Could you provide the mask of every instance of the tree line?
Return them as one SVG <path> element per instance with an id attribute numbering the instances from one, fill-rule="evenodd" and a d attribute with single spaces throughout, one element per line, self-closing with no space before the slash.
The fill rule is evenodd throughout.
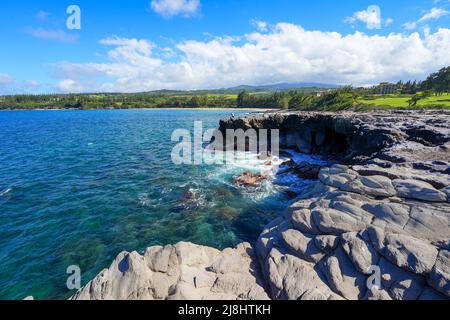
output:
<path id="1" fill-rule="evenodd" d="M 309 110 L 342 110 L 354 106 L 359 96 L 378 94 L 405 94 L 412 95 L 409 106 L 415 106 L 419 100 L 434 94 L 439 96 L 445 92 L 450 92 L 450 67 L 446 67 L 428 76 L 425 80 L 420 82 L 414 81 L 391 83 L 384 83 L 368 88 L 361 88 L 347 87 L 335 89 L 318 89 L 314 91 L 307 91 L 303 89 L 272 92 L 253 92 L 242 91 L 237 95 L 224 93 L 212 94 L 205 92 L 198 93 L 165 91 L 145 93 L 138 93 L 70 94 L 30 95 L 22 95 L 0 96 L 0 109 L 119 109 L 142 108 L 263 108 Z"/>
<path id="2" fill-rule="evenodd" d="M 357 91 L 361 94 L 390 94 L 394 93 L 403 94 L 417 94 L 418 92 L 429 91 L 438 95 L 440 95 L 446 92 L 450 92 L 450 67 L 445 67 L 436 72 L 431 74 L 423 81 L 406 81 L 408 82 L 399 81 L 396 83 L 382 83 L 378 85 L 368 88 L 358 88 Z"/>
<path id="3" fill-rule="evenodd" d="M 227 95 L 185 95 L 155 94 L 151 93 L 149 94 L 75 94 L 29 95 L 18 95 L 4 96 L 0 97 L 0 109 L 78 109 L 82 110 L 93 109 L 123 109 L 146 108 L 199 108 L 203 107 L 214 108 L 224 107 L 231 108 L 236 106 L 236 101 L 235 97 Z"/>
<path id="4" fill-rule="evenodd" d="M 336 111 L 348 108 L 354 105 L 358 97 L 358 95 L 353 88 L 349 87 L 326 90 L 314 93 L 306 93 L 302 91 L 293 90 L 286 92 L 278 92 L 268 96 L 258 96 L 243 92 L 238 95 L 237 102 L 237 106 L 240 108 L 252 108 L 256 106 L 262 106 L 268 108 L 304 110 L 334 110 Z"/>

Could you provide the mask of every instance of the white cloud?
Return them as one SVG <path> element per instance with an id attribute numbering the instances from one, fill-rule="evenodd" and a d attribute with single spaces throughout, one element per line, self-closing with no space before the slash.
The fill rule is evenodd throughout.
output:
<path id="1" fill-rule="evenodd" d="M 417 23 L 415 22 L 406 22 L 408 23 L 404 23 L 403 26 L 405 29 L 409 30 L 413 30 L 417 27 Z"/>
<path id="2" fill-rule="evenodd" d="M 58 83 L 57 87 L 61 92 L 70 93 L 76 93 L 84 91 L 85 88 L 82 83 L 76 81 L 72 79 L 64 79 Z"/>
<path id="3" fill-rule="evenodd" d="M 78 35 L 75 35 L 69 34 L 62 30 L 53 30 L 41 28 L 27 28 L 23 31 L 28 34 L 36 38 L 47 40 L 51 40 L 63 42 L 74 42 L 78 40 Z"/>
<path id="4" fill-rule="evenodd" d="M 14 85 L 9 87 L 10 91 L 15 93 L 19 92 L 22 93 L 31 94 L 38 93 L 40 89 L 42 89 L 41 83 L 35 80 L 25 80 L 18 83 Z"/>
<path id="5" fill-rule="evenodd" d="M 442 8 L 437 8 L 435 7 L 425 13 L 424 14 L 421 18 L 414 22 L 408 22 L 403 25 L 405 29 L 410 30 L 412 30 L 416 28 L 418 24 L 424 23 L 431 20 L 436 20 L 440 18 L 449 14 L 450 14 L 450 11 L 447 10 Z"/>
<path id="6" fill-rule="evenodd" d="M 36 90 L 40 88 L 41 84 L 37 81 L 33 80 L 17 81 L 11 76 L 8 74 L 0 73 L 0 94 L 11 94 L 20 92 L 21 93 L 36 93 Z"/>
<path id="7" fill-rule="evenodd" d="M 6 86 L 11 84 L 14 83 L 14 79 L 8 74 L 2 73 L 0 73 L 0 86 Z"/>
<path id="8" fill-rule="evenodd" d="M 395 21 L 391 18 L 389 18 L 384 21 L 384 26 L 387 27 L 391 25 L 393 25 L 391 24 Z"/>
<path id="9" fill-rule="evenodd" d="M 440 18 L 450 13 L 448 10 L 440 8 L 432 8 L 429 12 L 425 13 L 418 21 L 418 23 L 422 23 L 431 20 L 435 20 Z"/>
<path id="10" fill-rule="evenodd" d="M 185 17 L 189 17 L 194 15 L 199 10 L 200 6 L 200 0 L 151 0 L 151 8 L 157 13 L 165 17 L 171 17 L 181 15 Z"/>
<path id="11" fill-rule="evenodd" d="M 257 30 L 261 32 L 265 32 L 268 31 L 269 27 L 267 22 L 266 21 L 254 19 L 254 20 L 251 21 L 251 23 Z"/>
<path id="12" fill-rule="evenodd" d="M 378 6 L 374 5 L 371 5 L 365 10 L 360 11 L 356 12 L 351 16 L 345 18 L 344 22 L 350 24 L 354 24 L 359 21 L 365 23 L 367 28 L 370 29 L 380 29 L 381 27 L 382 21 L 381 14 L 381 10 Z"/>
<path id="13" fill-rule="evenodd" d="M 76 64 L 68 62 L 56 64 L 57 74 L 63 80 L 59 85 L 60 89 L 66 91 L 81 91 L 88 87 L 90 91 L 118 91 L 129 92 L 162 89 L 192 89 L 225 87 L 246 84 L 265 84 L 281 82 L 320 82 L 361 85 L 377 83 L 383 81 L 392 81 L 423 78 L 429 73 L 450 64 L 450 29 L 443 28 L 433 33 L 422 35 L 416 32 L 409 35 L 392 33 L 386 36 L 376 35 L 367 35 L 361 32 L 345 35 L 335 32 L 309 31 L 297 25 L 285 23 L 279 23 L 268 33 L 257 32 L 234 38 L 226 37 L 203 41 L 190 40 L 179 43 L 173 49 L 178 55 L 169 61 L 163 59 L 158 53 L 160 49 L 147 40 L 113 38 L 101 40 L 101 44 L 114 46 L 108 53 L 108 60 L 103 63 L 88 63 Z"/>
<path id="14" fill-rule="evenodd" d="M 138 54 L 149 55 L 153 46 L 149 41 L 145 40 L 130 39 L 124 38 L 120 38 L 116 36 L 100 40 L 100 44 L 111 46 L 115 46 L 118 48 L 108 54 L 113 58 L 122 54 L 124 54 L 125 49 L 129 53 L 135 52 Z"/>

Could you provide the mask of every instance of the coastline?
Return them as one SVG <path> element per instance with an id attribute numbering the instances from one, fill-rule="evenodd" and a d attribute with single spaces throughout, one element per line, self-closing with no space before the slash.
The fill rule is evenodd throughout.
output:
<path id="1" fill-rule="evenodd" d="M 71 298 L 75 300 L 119 299 L 162 299 L 191 300 L 195 299 L 302 300 L 450 300 L 450 177 L 448 160 L 450 151 L 450 113 L 423 112 L 419 113 L 401 112 L 395 114 L 376 112 L 362 114 L 348 112 L 343 114 L 329 113 L 307 113 L 273 114 L 221 121 L 220 128 L 264 129 L 276 126 L 282 131 L 281 144 L 285 147 L 293 147 L 304 153 L 343 153 L 342 164 L 322 168 L 316 172 L 316 181 L 296 198 L 283 215 L 272 221 L 261 234 L 255 246 L 247 243 L 220 251 L 216 249 L 182 242 L 176 245 L 150 247 L 141 255 L 136 252 L 122 252 L 113 263 Z M 380 269 L 381 283 L 379 287 L 368 287 L 367 283 L 374 267 Z M 311 167 L 303 163 L 292 163 L 290 169 L 297 174 L 311 174 Z"/>
<path id="2" fill-rule="evenodd" d="M 275 112 L 281 109 L 259 108 L 141 108 L 119 109 L 106 109 L 108 108 L 102 109 L 61 109 L 63 108 L 47 109 L 38 108 L 36 109 L 0 109 L 0 113 L 2 111 L 94 111 L 109 110 L 107 111 L 120 110 L 124 111 L 127 110 L 173 110 L 180 111 L 184 110 L 193 111 L 197 110 L 202 111 L 216 110 L 221 111 L 251 111 L 270 112 L 268 111 Z"/>

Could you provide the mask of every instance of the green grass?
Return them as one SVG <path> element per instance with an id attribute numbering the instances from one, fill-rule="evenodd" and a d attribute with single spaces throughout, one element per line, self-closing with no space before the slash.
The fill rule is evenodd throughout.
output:
<path id="1" fill-rule="evenodd" d="M 408 101 L 411 99 L 412 95 L 407 95 L 393 94 L 391 95 L 373 95 L 359 98 L 357 102 L 361 107 L 363 109 L 368 109 L 377 108 L 382 109 L 405 108 L 409 107 Z M 422 100 L 417 103 L 416 108 L 441 108 L 450 109 L 450 93 L 445 93 L 445 94 L 437 96 L 434 95 Z"/>
<path id="2" fill-rule="evenodd" d="M 238 95 L 236 94 L 217 94 L 213 93 L 215 94 L 207 94 L 208 98 L 210 97 L 214 98 L 221 97 L 227 99 L 237 99 Z"/>

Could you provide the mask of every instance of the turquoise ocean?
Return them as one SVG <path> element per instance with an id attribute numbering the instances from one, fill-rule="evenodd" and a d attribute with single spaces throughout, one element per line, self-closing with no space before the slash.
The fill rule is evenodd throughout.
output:
<path id="1" fill-rule="evenodd" d="M 231 111 L 217 110 L 103 110 L 99 111 L 0 111 L 0 299 L 22 299 L 30 294 L 37 299 L 66 299 L 74 293 L 66 288 L 66 268 L 71 265 L 80 266 L 83 285 L 103 269 L 108 267 L 117 254 L 124 250 L 141 252 L 149 246 L 172 244 L 181 241 L 189 241 L 222 249 L 245 241 L 254 242 L 264 226 L 283 211 L 290 200 L 285 191 L 288 185 L 296 185 L 300 188 L 308 184 L 291 176 L 277 177 L 250 191 L 236 187 L 233 182 L 234 176 L 245 171 L 265 170 L 267 161 L 247 159 L 229 164 L 192 166 L 188 165 L 174 165 L 171 160 L 171 152 L 176 143 L 171 141 L 172 132 L 177 128 L 193 130 L 194 121 L 202 121 L 204 129 L 217 128 L 220 120 L 230 116 Z M 232 111 L 239 117 L 252 111 Z"/>

